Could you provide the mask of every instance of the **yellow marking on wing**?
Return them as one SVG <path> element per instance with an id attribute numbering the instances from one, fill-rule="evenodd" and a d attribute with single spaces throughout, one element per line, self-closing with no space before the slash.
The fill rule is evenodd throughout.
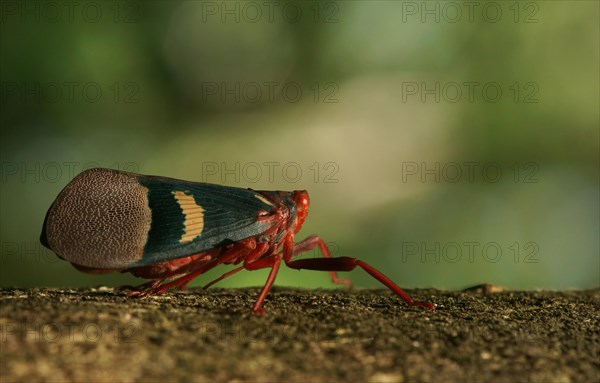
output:
<path id="1" fill-rule="evenodd" d="M 263 196 L 259 194 L 255 194 L 255 197 L 264 203 L 270 206 L 274 206 L 272 202 L 271 202 Z"/>
<path id="2" fill-rule="evenodd" d="M 201 206 L 196 204 L 194 197 L 186 194 L 182 191 L 173 192 L 174 196 L 182 210 L 185 217 L 184 224 L 184 233 L 180 239 L 180 243 L 190 242 L 195 238 L 202 233 L 204 226 L 204 222 L 203 218 L 204 214 L 204 210 Z"/>

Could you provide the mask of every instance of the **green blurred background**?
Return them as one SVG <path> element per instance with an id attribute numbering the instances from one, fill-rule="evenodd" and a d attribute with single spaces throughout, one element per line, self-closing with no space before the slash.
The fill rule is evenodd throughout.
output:
<path id="1" fill-rule="evenodd" d="M 460 288 L 485 282 L 517 289 L 599 287 L 599 3 L 594 1 L 482 2 L 467 7 L 464 2 L 349 1 L 345 2 L 107 2 L 8 2 L 2 2 L 0 43 L 1 98 L 1 286 L 96 286 L 143 282 L 125 274 L 89 275 L 78 272 L 38 244 L 45 212 L 61 189 L 80 171 L 96 166 L 259 189 L 310 190 L 312 206 L 300 238 L 317 232 L 330 243 L 335 255 L 356 256 L 385 271 L 393 280 L 406 287 Z M 282 269 L 276 284 L 307 287 L 332 287 L 326 273 Z M 262 285 L 267 271 L 239 273 L 219 286 Z M 360 270 L 347 275 L 360 287 L 376 287 L 378 283 Z M 197 286 L 227 270 L 226 266 L 194 282 Z"/>

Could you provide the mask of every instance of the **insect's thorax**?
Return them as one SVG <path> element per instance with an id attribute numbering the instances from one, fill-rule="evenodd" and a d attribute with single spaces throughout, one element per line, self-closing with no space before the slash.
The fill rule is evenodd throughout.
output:
<path id="1" fill-rule="evenodd" d="M 285 233 L 295 228 L 297 215 L 296 212 L 296 206 L 293 199 L 293 192 L 275 191 L 259 191 L 266 199 L 276 207 L 272 213 L 277 216 L 276 220 L 280 223 L 274 227 L 275 231 L 275 239 L 276 241 L 280 240 Z"/>
<path id="2" fill-rule="evenodd" d="M 275 233 L 269 240 L 273 243 L 281 243 L 286 235 L 293 235 L 299 231 L 307 215 L 309 202 L 307 192 L 303 190 L 293 191 L 294 192 L 276 191 L 260 191 L 268 200 L 277 206 L 275 214 L 280 215 L 279 219 L 281 223 L 275 227 Z"/>

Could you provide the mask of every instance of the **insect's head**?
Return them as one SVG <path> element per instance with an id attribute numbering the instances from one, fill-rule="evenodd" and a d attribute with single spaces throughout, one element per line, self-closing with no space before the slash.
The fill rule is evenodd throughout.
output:
<path id="1" fill-rule="evenodd" d="M 298 232 L 301 228 L 305 220 L 308 213 L 308 208 L 310 203 L 308 193 L 306 190 L 297 190 L 293 192 L 293 199 L 295 204 L 296 210 L 296 218 L 297 222 L 296 223 L 295 232 Z"/>

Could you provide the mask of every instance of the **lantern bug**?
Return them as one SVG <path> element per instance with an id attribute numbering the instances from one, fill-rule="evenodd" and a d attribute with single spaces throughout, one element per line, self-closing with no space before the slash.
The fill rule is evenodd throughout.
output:
<path id="1" fill-rule="evenodd" d="M 361 260 L 348 257 L 332 257 L 324 241 L 318 236 L 310 236 L 301 242 L 295 242 L 295 235 L 301 228 L 308 214 L 309 198 L 306 190 L 286 191 L 261 191 L 137 174 L 95 167 L 80 173 L 62 190 L 47 212 L 41 233 L 41 243 L 81 271 L 92 273 L 129 272 L 135 276 L 152 280 L 131 291 L 129 296 L 143 296 L 163 293 L 172 288 L 185 289 L 191 280 L 220 264 L 239 265 L 205 286 L 209 286 L 242 270 L 271 269 L 268 278 L 253 307 L 253 313 L 264 313 L 262 306 L 274 282 L 281 263 L 291 268 L 328 271 L 334 283 L 352 286 L 349 280 L 338 278 L 337 271 L 349 271 L 359 266 L 402 298 L 407 304 L 435 309 L 433 304 L 414 300 L 381 272 Z M 324 258 L 295 259 L 298 255 L 319 247 Z"/>

